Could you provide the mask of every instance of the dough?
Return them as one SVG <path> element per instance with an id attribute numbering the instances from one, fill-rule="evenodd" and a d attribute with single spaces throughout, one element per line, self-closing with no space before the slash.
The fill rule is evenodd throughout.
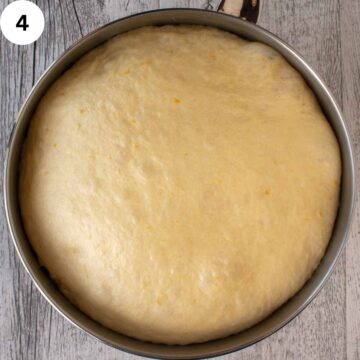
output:
<path id="1" fill-rule="evenodd" d="M 90 316 L 107 327 L 138 339 L 170 344 L 201 342 L 239 332 L 262 320 L 301 289 L 321 260 L 330 238 L 338 206 L 341 165 L 338 143 L 312 92 L 297 72 L 276 52 L 263 44 L 246 41 L 232 34 L 211 27 L 185 26 L 146 27 L 117 36 L 84 56 L 54 84 L 41 101 L 32 120 L 23 152 L 20 173 L 20 204 L 27 234 L 39 258 L 69 299 Z"/>

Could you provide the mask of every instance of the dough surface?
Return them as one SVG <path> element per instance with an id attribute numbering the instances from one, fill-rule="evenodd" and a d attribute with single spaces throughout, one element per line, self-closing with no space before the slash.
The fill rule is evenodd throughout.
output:
<path id="1" fill-rule="evenodd" d="M 66 295 L 86 313 L 109 328 L 139 339 L 171 344 L 185 344 L 223 337 L 249 327 L 263 319 L 300 290 L 321 260 L 330 238 L 338 206 L 341 165 L 338 143 L 314 96 L 299 74 L 276 52 L 263 44 L 246 41 L 232 34 L 212 28 L 186 25 L 142 28 L 116 37 L 87 54 L 62 76 L 44 96 L 32 120 L 22 155 L 19 192 L 21 209 L 27 234 L 39 258 Z"/>

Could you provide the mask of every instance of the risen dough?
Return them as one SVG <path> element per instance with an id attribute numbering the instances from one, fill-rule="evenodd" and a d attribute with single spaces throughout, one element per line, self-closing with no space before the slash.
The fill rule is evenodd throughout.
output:
<path id="1" fill-rule="evenodd" d="M 338 204 L 341 165 L 337 141 L 311 91 L 300 76 L 277 52 L 262 44 L 245 41 L 236 36 L 216 29 L 197 26 L 166 26 L 143 28 L 118 36 L 86 55 L 59 79 L 42 100 L 32 120 L 23 154 L 20 175 L 20 203 L 27 234 L 40 259 L 68 297 L 86 313 L 107 327 L 140 339 L 172 344 L 184 344 L 222 337 L 249 327 L 264 318 L 297 292 L 302 287 L 322 258 L 331 234 Z"/>

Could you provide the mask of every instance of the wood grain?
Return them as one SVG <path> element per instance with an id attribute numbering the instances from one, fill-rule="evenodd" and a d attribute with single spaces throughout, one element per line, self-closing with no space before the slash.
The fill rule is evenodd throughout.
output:
<path id="1" fill-rule="evenodd" d="M 358 0 L 326 0 L 321 1 L 305 0 L 300 1 L 292 0 L 265 0 L 260 25 L 273 32 L 297 49 L 323 78 L 343 107 L 352 138 L 357 159 L 356 165 L 360 174 L 360 22 L 360 4 Z M 215 9 L 220 1 L 208 0 L 37 0 L 38 5 L 44 10 L 46 25 L 44 34 L 34 45 L 20 47 L 13 45 L 0 36 L 0 108 L 1 114 L 0 137 L 0 160 L 3 164 L 7 140 L 11 127 L 21 104 L 34 83 L 49 65 L 55 59 L 76 40 L 105 23 L 130 14 L 158 8 L 175 7 L 194 7 Z M 269 338 L 256 345 L 239 352 L 221 358 L 226 359 L 360 359 L 360 217 L 360 207 L 357 205 L 351 234 L 346 249 L 333 274 L 323 290 L 310 306 L 290 324 Z M 0 359 L 45 359 L 67 360 L 84 359 L 135 359 L 136 357 L 113 349 L 98 342 L 71 325 L 53 310 L 35 288 L 22 267 L 10 239 L 5 219 L 3 201 L 0 206 Z M 0 11 L 10 2 L 5 0 L 0 0 Z M 3 170 L 1 166 L 0 183 L 2 188 Z M 360 186 L 358 182 L 357 187 L 359 194 Z"/>
<path id="2" fill-rule="evenodd" d="M 341 44 L 342 66 L 342 79 L 343 109 L 352 137 L 355 153 L 357 160 L 356 165 L 356 169 L 358 176 L 360 173 L 360 44 L 359 40 L 360 28 L 359 18 L 360 10 L 360 3 L 356 0 L 348 0 L 341 3 Z M 355 211 L 351 235 L 346 248 L 346 302 L 345 306 L 346 310 L 346 330 L 347 358 L 353 360 L 360 359 L 360 268 L 360 206 L 358 205 Z M 360 194 L 360 183 L 358 178 L 356 189 L 357 194 Z"/>

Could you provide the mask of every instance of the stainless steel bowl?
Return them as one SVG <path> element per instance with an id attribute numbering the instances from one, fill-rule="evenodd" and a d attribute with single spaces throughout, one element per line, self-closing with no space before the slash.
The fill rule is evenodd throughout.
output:
<path id="1" fill-rule="evenodd" d="M 4 193 L 7 219 L 15 246 L 23 264 L 39 290 L 52 306 L 74 325 L 106 343 L 122 350 L 144 356 L 177 359 L 187 359 L 216 356 L 244 348 L 270 335 L 285 325 L 303 310 L 315 297 L 329 276 L 344 246 L 349 229 L 354 200 L 354 161 L 349 136 L 341 112 L 334 98 L 323 82 L 302 58 L 289 46 L 275 36 L 260 27 L 243 20 L 223 14 L 209 11 L 184 9 L 173 9 L 148 12 L 118 20 L 103 27 L 85 37 L 69 49 L 56 61 L 49 68 L 35 85 L 21 109 L 10 140 L 5 165 Z M 39 101 L 50 86 L 62 73 L 84 54 L 115 35 L 146 25 L 163 25 L 165 24 L 198 24 L 212 26 L 229 31 L 250 40 L 263 42 L 280 52 L 294 68 L 300 72 L 315 94 L 335 132 L 341 148 L 342 170 L 341 200 L 336 222 L 331 239 L 323 259 L 312 277 L 298 293 L 285 304 L 262 322 L 238 334 L 214 341 L 184 346 L 170 346 L 139 341 L 108 329 L 88 317 L 66 299 L 50 278 L 45 269 L 41 267 L 24 232 L 18 204 L 18 171 L 21 149 L 31 117 Z"/>

